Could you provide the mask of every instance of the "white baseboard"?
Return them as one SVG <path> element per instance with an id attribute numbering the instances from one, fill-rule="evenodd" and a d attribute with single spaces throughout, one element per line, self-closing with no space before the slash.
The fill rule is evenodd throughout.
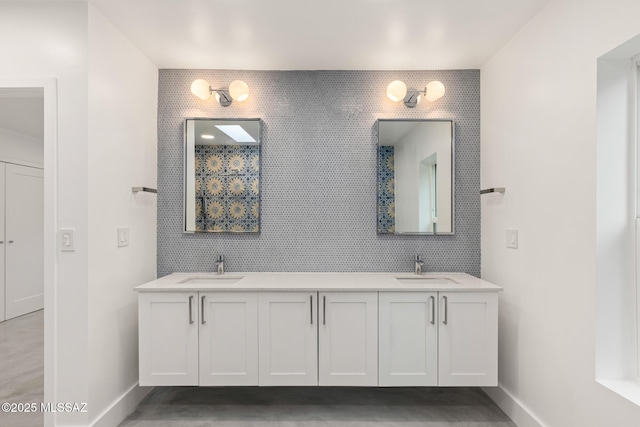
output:
<path id="1" fill-rule="evenodd" d="M 536 417 L 530 409 L 501 386 L 496 387 L 487 387 L 482 389 L 518 427 L 548 427 L 543 422 Z"/>
<path id="2" fill-rule="evenodd" d="M 111 427 L 118 426 L 127 416 L 133 412 L 138 405 L 154 387 L 141 387 L 136 383 L 111 404 L 106 410 L 97 417 L 94 420 L 90 425 L 92 427 Z"/>

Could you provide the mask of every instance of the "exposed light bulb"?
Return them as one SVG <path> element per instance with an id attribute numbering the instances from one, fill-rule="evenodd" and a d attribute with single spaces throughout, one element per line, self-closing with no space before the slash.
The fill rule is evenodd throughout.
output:
<path id="1" fill-rule="evenodd" d="M 209 134 L 202 134 L 201 137 L 202 139 L 206 139 L 210 140 L 214 139 L 214 136 Z"/>
<path id="2" fill-rule="evenodd" d="M 407 88 L 405 83 L 399 80 L 395 80 L 390 83 L 387 87 L 387 94 L 388 98 L 395 102 L 397 102 L 405 98 L 407 92 Z"/>

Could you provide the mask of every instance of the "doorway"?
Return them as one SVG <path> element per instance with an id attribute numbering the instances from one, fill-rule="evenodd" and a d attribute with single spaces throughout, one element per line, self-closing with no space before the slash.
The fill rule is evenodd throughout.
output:
<path id="1" fill-rule="evenodd" d="M 19 335 L 30 333 L 39 328 L 39 344 L 36 336 L 29 340 L 29 351 L 33 351 L 35 346 L 39 346 L 40 358 L 40 395 L 43 402 L 55 402 L 55 328 L 56 308 L 55 304 L 56 274 L 56 195 L 57 97 L 56 80 L 52 78 L 0 78 L 0 157 L 1 180 L 6 193 L 3 202 L 14 206 L 6 211 L 10 219 L 6 218 L 0 228 L 6 229 L 6 225 L 19 223 L 30 231 L 19 236 L 0 235 L 1 258 L 8 258 L 11 268 L 4 259 L 0 259 L 0 264 L 4 264 L 0 276 L 28 284 L 3 290 L 3 308 L 0 320 L 11 319 L 0 323 L 7 331 L 7 326 Z M 38 412 L 40 425 L 53 426 L 54 414 Z M 21 263 L 28 266 L 27 276 L 15 276 L 15 267 Z M 34 388 L 32 372 L 31 381 L 22 391 L 29 393 Z M 26 243 L 36 246 L 35 252 L 24 251 Z M 21 417 L 19 425 L 28 425 L 32 421 Z M 19 339 L 13 347 L 14 351 L 22 343 Z M 39 211 L 41 215 L 32 215 Z"/>
<path id="2" fill-rule="evenodd" d="M 0 378 L 2 400 L 11 403 L 34 402 L 37 406 L 44 401 L 44 294 L 44 94 L 43 88 L 0 88 L 0 338 L 0 357 L 5 363 Z M 44 417 L 40 411 L 18 412 L 0 413 L 4 425 L 42 426 Z"/>

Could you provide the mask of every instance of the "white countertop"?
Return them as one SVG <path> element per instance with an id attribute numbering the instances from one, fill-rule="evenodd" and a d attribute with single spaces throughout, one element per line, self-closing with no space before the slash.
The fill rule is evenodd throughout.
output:
<path id="1" fill-rule="evenodd" d="M 184 291 L 188 292 L 203 291 L 293 291 L 297 290 L 330 291 L 436 291 L 493 292 L 502 291 L 501 287 L 465 273 L 427 273 L 420 275 L 409 273 L 324 273 L 302 272 L 227 272 L 222 275 L 211 273 L 174 273 L 136 287 L 138 292 L 155 292 L 162 291 L 169 292 Z M 200 279 L 199 283 L 182 283 L 190 279 Z"/>

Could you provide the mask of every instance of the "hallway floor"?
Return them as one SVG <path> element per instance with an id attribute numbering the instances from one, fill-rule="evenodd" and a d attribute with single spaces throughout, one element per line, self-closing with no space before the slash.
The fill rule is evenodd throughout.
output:
<path id="1" fill-rule="evenodd" d="M 272 387 L 268 388 L 248 387 L 156 387 L 119 427 L 209 427 L 276 427 L 363 427 L 368 426 L 401 427 L 517 427 L 479 388 L 363 388 L 341 387 Z"/>
<path id="2" fill-rule="evenodd" d="M 44 415 L 39 410 L 44 397 L 44 309 L 11 319 L 0 323 L 0 358 L 1 362 L 0 377 L 0 402 L 19 403 L 37 403 L 39 412 L 31 413 L 10 413 L 0 412 L 0 427 L 42 427 L 44 420 Z"/>

